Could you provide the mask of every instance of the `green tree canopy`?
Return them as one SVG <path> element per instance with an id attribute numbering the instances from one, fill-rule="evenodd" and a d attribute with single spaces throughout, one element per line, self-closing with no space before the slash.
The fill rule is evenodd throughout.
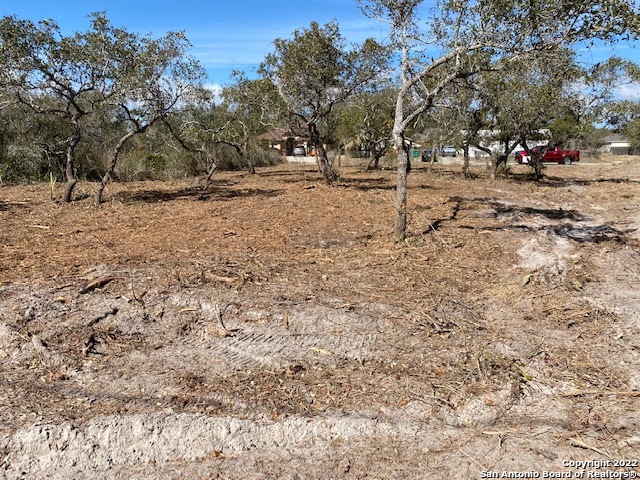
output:
<path id="1" fill-rule="evenodd" d="M 405 132 L 424 112 L 434 107 L 438 98 L 451 83 L 470 78 L 483 71 L 492 70 L 498 63 L 507 69 L 510 60 L 527 58 L 540 52 L 570 47 L 578 43 L 597 39 L 606 42 L 614 42 L 621 39 L 637 39 L 640 32 L 640 15 L 637 3 L 633 0 L 516 0 L 507 2 L 502 0 L 440 0 L 430 7 L 423 4 L 423 0 L 358 0 L 359 5 L 366 15 L 389 25 L 391 45 L 397 53 L 399 64 L 399 82 L 394 123 L 393 136 L 398 155 L 398 177 L 395 236 L 400 240 L 406 236 L 406 185 L 408 158 L 405 148 Z"/>
<path id="2" fill-rule="evenodd" d="M 292 39 L 276 39 L 274 43 L 275 51 L 267 56 L 259 71 L 266 78 L 272 81 L 286 105 L 289 113 L 307 126 L 311 140 L 318 153 L 321 169 L 327 182 L 332 183 L 337 179 L 337 175 L 333 169 L 324 149 L 323 140 L 328 132 L 320 132 L 319 125 L 331 115 L 335 107 L 345 102 L 354 95 L 367 89 L 372 82 L 380 77 L 387 64 L 387 50 L 372 39 L 368 39 L 360 46 L 356 45 L 349 48 L 344 38 L 340 33 L 338 23 L 334 21 L 322 26 L 313 21 L 308 28 L 294 31 Z"/>

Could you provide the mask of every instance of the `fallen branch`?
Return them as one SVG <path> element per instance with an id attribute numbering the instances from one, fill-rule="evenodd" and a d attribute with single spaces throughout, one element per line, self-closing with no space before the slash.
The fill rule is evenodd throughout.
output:
<path id="1" fill-rule="evenodd" d="M 111 309 L 96 317 L 91 320 L 87 323 L 87 327 L 90 327 L 96 324 L 111 315 L 116 315 L 118 312 L 118 308 L 114 307 L 111 308 Z"/>
<path id="2" fill-rule="evenodd" d="M 106 276 L 104 277 L 100 277 L 94 280 L 89 282 L 79 293 L 83 294 L 87 293 L 93 290 L 104 286 L 116 278 L 113 276 Z"/>
<path id="3" fill-rule="evenodd" d="M 564 397 L 573 397 L 585 395 L 596 395 L 619 396 L 623 396 L 640 397 L 640 391 L 615 391 L 593 390 L 576 390 L 574 391 L 568 392 L 562 395 Z"/>

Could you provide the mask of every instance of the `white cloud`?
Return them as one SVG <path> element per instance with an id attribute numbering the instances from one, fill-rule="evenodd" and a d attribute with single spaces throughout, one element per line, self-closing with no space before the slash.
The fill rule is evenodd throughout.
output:
<path id="1" fill-rule="evenodd" d="M 221 102 L 221 98 L 223 87 L 217 83 L 205 83 L 204 86 L 205 89 L 210 91 L 213 95 L 214 101 L 217 104 Z"/>
<path id="2" fill-rule="evenodd" d="M 640 83 L 628 83 L 630 84 L 623 85 L 617 88 L 616 91 L 617 94 L 621 99 L 639 101 L 640 99 Z"/>

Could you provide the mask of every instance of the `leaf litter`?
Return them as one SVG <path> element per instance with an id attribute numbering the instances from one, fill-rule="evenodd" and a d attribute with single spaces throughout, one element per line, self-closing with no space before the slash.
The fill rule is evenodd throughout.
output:
<path id="1" fill-rule="evenodd" d="M 562 471 L 563 459 L 638 458 L 640 368 L 637 280 L 640 270 L 638 223 L 640 160 L 631 156 L 612 161 L 548 167 L 546 180 L 537 185 L 524 181 L 525 167 L 514 167 L 512 177 L 491 182 L 479 166 L 474 180 L 463 180 L 452 166 L 439 165 L 430 173 L 419 164 L 410 177 L 410 217 L 408 241 L 397 245 L 392 238 L 394 171 L 363 172 L 344 166 L 339 187 L 326 187 L 310 166 L 288 165 L 266 168 L 254 176 L 239 172 L 221 172 L 210 191 L 193 190 L 191 180 L 110 185 L 107 202 L 97 209 L 87 199 L 64 205 L 51 202 L 48 185 L 0 186 L 0 471 L 5 478 L 99 476 L 103 478 L 478 478 L 481 471 Z"/>

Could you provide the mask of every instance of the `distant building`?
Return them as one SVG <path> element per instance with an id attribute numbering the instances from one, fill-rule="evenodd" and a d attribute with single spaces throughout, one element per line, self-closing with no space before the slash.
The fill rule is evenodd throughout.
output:
<path id="1" fill-rule="evenodd" d="M 603 140 L 603 146 L 601 149 L 602 151 L 611 153 L 617 155 L 630 155 L 636 153 L 638 153 L 639 149 L 633 149 L 628 141 L 620 134 L 615 133 L 606 136 Z"/>
<path id="2" fill-rule="evenodd" d="M 499 136 L 501 130 L 481 130 L 476 134 L 481 140 L 482 145 L 494 152 L 504 152 L 504 144 L 494 139 Z M 545 138 L 550 137 L 550 132 L 547 128 L 536 131 L 534 136 L 539 137 L 539 140 L 531 139 L 529 143 L 529 148 L 538 145 L 545 145 L 549 142 Z M 477 158 L 488 157 L 489 155 L 484 151 L 473 146 L 469 146 L 469 156 Z M 517 144 L 513 151 L 514 152 L 524 150 L 524 146 Z"/>
<path id="3" fill-rule="evenodd" d="M 279 129 L 274 129 L 257 136 L 256 140 L 271 149 L 276 149 L 283 155 L 291 156 L 294 155 L 294 149 L 299 146 L 303 146 L 306 152 L 309 148 L 309 139 L 304 130 L 298 128 L 298 131 L 287 130 L 278 128 Z"/>
<path id="4" fill-rule="evenodd" d="M 481 145 L 493 152 L 504 152 L 504 146 L 500 141 L 496 140 L 500 135 L 500 130 L 487 130 L 479 130 L 476 135 L 479 140 Z M 440 132 L 434 128 L 425 132 L 423 143 L 440 148 L 444 145 L 452 145 L 460 143 L 454 140 L 455 136 L 450 135 L 444 138 L 440 137 L 441 141 L 434 141 L 434 139 L 439 138 Z M 542 129 L 532 133 L 529 143 L 529 147 L 540 145 L 546 145 L 551 132 L 547 129 Z M 475 158 L 488 158 L 489 154 L 483 150 L 472 145 L 469 145 L 469 156 Z M 514 149 L 513 153 L 524 149 L 523 145 L 517 144 Z M 468 131 L 462 130 L 458 138 L 465 138 Z"/>

